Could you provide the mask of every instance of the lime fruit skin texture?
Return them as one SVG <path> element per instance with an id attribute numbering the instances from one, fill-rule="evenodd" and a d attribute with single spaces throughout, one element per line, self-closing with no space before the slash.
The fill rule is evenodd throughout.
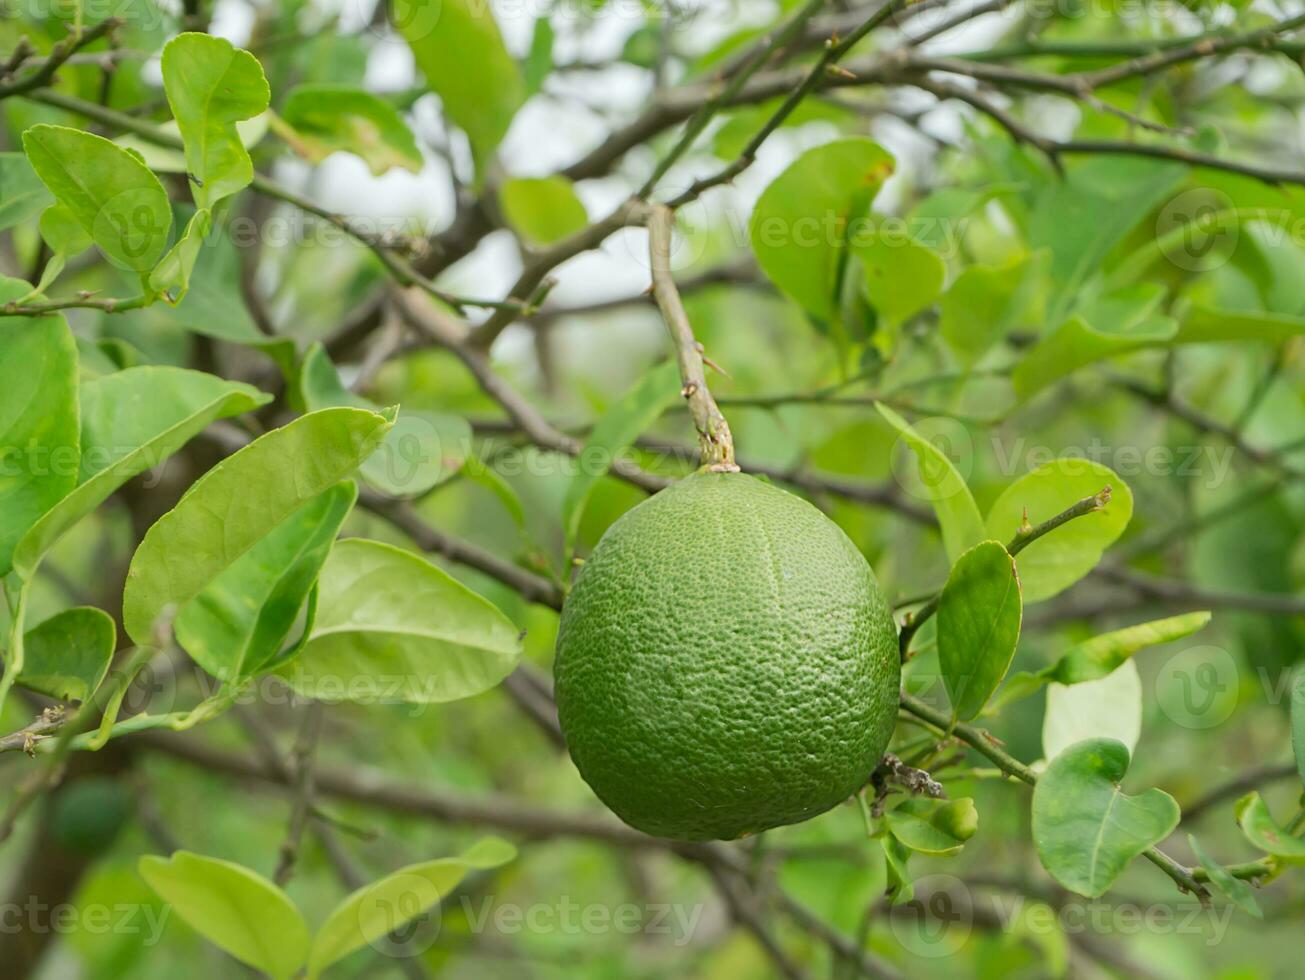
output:
<path id="1" fill-rule="evenodd" d="M 633 508 L 610 526 L 583 567 L 562 611 L 555 664 L 555 688 L 561 727 L 578 771 L 603 802 L 627 823 L 654 836 L 685 840 L 732 839 L 816 816 L 847 799 L 866 783 L 886 748 L 896 720 L 900 671 L 896 631 L 888 605 L 865 558 L 840 528 L 805 500 L 742 473 L 701 473 L 688 477 Z"/>

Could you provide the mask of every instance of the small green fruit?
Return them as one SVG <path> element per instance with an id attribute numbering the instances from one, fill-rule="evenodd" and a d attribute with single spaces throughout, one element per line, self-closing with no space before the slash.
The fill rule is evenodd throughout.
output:
<path id="1" fill-rule="evenodd" d="M 895 723 L 900 670 L 895 626 L 869 565 L 840 528 L 799 497 L 742 474 L 699 473 L 637 505 L 610 527 L 586 562 L 562 612 L 555 667 L 556 693 L 562 731 L 580 773 L 603 801 L 626 822 L 653 835 L 686 840 L 731 839 L 816 816 L 850 797 L 866 782 L 884 752 Z"/>

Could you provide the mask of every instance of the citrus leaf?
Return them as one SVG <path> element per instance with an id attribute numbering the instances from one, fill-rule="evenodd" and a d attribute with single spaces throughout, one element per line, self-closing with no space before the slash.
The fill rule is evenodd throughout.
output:
<path id="1" fill-rule="evenodd" d="M 376 541 L 348 538 L 335 545 L 320 575 L 318 616 L 300 656 L 279 670 L 288 683 L 302 695 L 326 701 L 392 699 L 415 703 L 439 703 L 472 696 L 498 684 L 516 665 L 521 649 L 520 630 L 491 603 L 419 556 Z"/>
<path id="2" fill-rule="evenodd" d="M 1231 901 L 1243 910 L 1257 918 L 1263 918 L 1263 914 L 1256 901 L 1251 886 L 1237 878 L 1221 865 L 1214 861 L 1204 850 L 1193 835 L 1188 834 L 1187 838 L 1189 845 L 1202 868 L 1208 873 L 1210 881 Z"/>
<path id="3" fill-rule="evenodd" d="M 957 853 L 978 829 L 978 813 L 971 798 L 947 800 L 924 797 L 915 797 L 906 800 L 884 815 L 890 832 L 898 841 L 911 850 L 932 855 L 949 855 Z"/>
<path id="4" fill-rule="evenodd" d="M 34 170 L 24 154 L 16 152 L 0 152 L 0 230 L 5 230 L 37 215 L 55 201 Z"/>
<path id="5" fill-rule="evenodd" d="M 180 302 L 186 295 L 199 254 L 212 228 L 212 212 L 206 209 L 199 209 L 190 217 L 181 236 L 150 273 L 149 282 L 152 291 L 165 295 L 165 300 L 174 305 Z"/>
<path id="6" fill-rule="evenodd" d="M 1237 342 L 1254 341 L 1281 344 L 1305 333 L 1305 317 L 1278 313 L 1214 308 L 1194 303 L 1186 309 L 1179 321 L 1179 330 L 1174 342 L 1183 343 Z"/>
<path id="7" fill-rule="evenodd" d="M 271 93 L 258 60 L 250 52 L 235 48 L 228 40 L 201 33 L 189 32 L 178 35 L 164 46 L 161 62 L 164 90 L 181 134 L 194 199 L 199 209 L 207 209 L 248 185 L 253 179 L 252 161 L 236 129 L 236 122 L 253 118 L 267 109 Z"/>
<path id="8" fill-rule="evenodd" d="M 581 230 L 589 223 L 585 207 L 578 197 L 571 181 L 560 175 L 540 178 L 513 178 L 504 182 L 499 191 L 499 201 L 508 224 L 529 244 L 536 246 L 550 244 Z"/>
<path id="9" fill-rule="evenodd" d="M 1026 517 L 1033 526 L 1053 518 L 1086 497 L 1097 494 L 1106 486 L 1112 487 L 1112 499 L 1103 509 L 1072 520 L 1030 543 L 1016 557 L 1026 605 L 1052 597 L 1083 577 L 1098 563 L 1102 554 L 1122 533 L 1132 515 L 1133 501 L 1130 489 L 1111 469 L 1083 458 L 1063 458 L 1046 463 L 1012 483 L 993 504 L 986 519 L 987 536 L 1003 541 L 1011 541 Z"/>
<path id="10" fill-rule="evenodd" d="M 23 577 L 30 577 L 45 552 L 72 526 L 97 508 L 115 489 L 143 471 L 159 465 L 213 421 L 246 412 L 267 403 L 271 397 L 249 386 L 197 371 L 165 366 L 147 366 L 124 369 L 80 385 L 81 459 L 75 488 L 46 512 L 21 539 L 14 553 L 14 566 Z"/>
<path id="11" fill-rule="evenodd" d="M 139 873 L 187 925 L 237 959 L 277 980 L 288 980 L 298 972 L 308 955 L 310 934 L 302 915 L 281 889 L 263 877 L 235 863 L 178 850 L 168 859 L 153 855 L 142 856 L 138 864 Z"/>
<path id="12" fill-rule="evenodd" d="M 123 598 L 123 622 L 129 636 L 142 646 L 151 641 L 153 627 L 164 613 L 174 613 L 301 506 L 351 473 L 372 452 L 392 423 L 392 413 L 383 416 L 349 407 L 312 412 L 264 435 L 220 463 L 195 482 L 172 510 L 162 516 L 146 533 L 131 562 Z"/>
<path id="13" fill-rule="evenodd" d="M 1119 785 L 1129 766 L 1129 750 L 1117 740 L 1102 738 L 1080 742 L 1053 758 L 1033 789 L 1032 836 L 1042 865 L 1061 885 L 1078 894 L 1094 898 L 1104 893 L 1136 856 L 1171 834 L 1181 816 L 1178 805 L 1170 795 L 1154 787 L 1134 797 L 1123 793 Z"/>
<path id="14" fill-rule="evenodd" d="M 1292 864 L 1305 864 L 1305 841 L 1292 835 L 1275 820 L 1258 792 L 1251 792 L 1239 799 L 1234 810 L 1236 819 L 1245 836 L 1254 846 L 1267 853 Z"/>
<path id="15" fill-rule="evenodd" d="M 515 859 L 517 849 L 499 838 L 486 837 L 457 857 L 446 858 L 410 865 L 350 894 L 334 909 L 313 940 L 307 971 L 308 978 L 318 977 L 322 971 L 364 945 L 374 943 L 420 916 L 450 894 L 469 871 L 493 869 Z"/>
<path id="16" fill-rule="evenodd" d="M 381 175 L 396 166 L 418 174 L 425 163 L 412 132 L 396 108 L 389 102 L 361 88 L 336 84 L 310 84 L 297 86 L 288 95 L 280 113 L 280 127 L 274 119 L 273 126 L 298 154 L 313 163 L 320 163 L 336 151 L 350 152 L 361 158 L 374 175 Z"/>
<path id="17" fill-rule="evenodd" d="M 394 498 L 419 496 L 458 473 L 472 455 L 472 431 L 469 423 L 461 416 L 418 410 L 405 410 L 399 414 L 385 438 L 359 470 L 366 483 Z M 344 385 L 321 344 L 313 344 L 299 367 L 299 394 L 308 410 L 346 406 L 378 410 L 374 403 L 349 391 Z"/>
<path id="18" fill-rule="evenodd" d="M 580 465 L 568 485 L 562 508 L 562 518 L 567 555 L 572 553 L 586 503 L 595 485 L 610 468 L 616 457 L 634 443 L 639 434 L 655 421 L 680 393 L 680 376 L 675 361 L 667 361 L 644 374 L 637 383 L 612 404 L 594 426 L 578 458 Z"/>
<path id="19" fill-rule="evenodd" d="M 485 166 L 506 133 L 527 92 L 520 68 L 507 50 L 490 6 L 473 0 L 395 0 L 390 18 L 411 47 L 417 65 L 431 90 L 440 97 L 446 117 L 467 134 L 477 165 L 477 172 L 483 175 Z"/>
<path id="20" fill-rule="evenodd" d="M 352 481 L 344 481 L 307 502 L 213 579 L 200 593 L 180 608 L 174 622 L 177 641 L 197 663 L 219 680 L 231 681 L 257 673 L 265 664 L 277 658 L 330 551 L 332 545 L 358 494 Z"/>
<path id="21" fill-rule="evenodd" d="M 777 287 L 818 320 L 829 322 L 838 317 L 839 274 L 849 223 L 857 219 L 894 168 L 893 158 L 878 144 L 862 137 L 834 141 L 807 151 L 771 182 L 759 196 L 750 219 L 749 238 L 760 267 Z"/>
<path id="22" fill-rule="evenodd" d="M 174 140 L 178 148 L 167 146 L 130 134 L 117 137 L 115 143 L 139 156 L 151 170 L 157 173 L 187 173 L 188 167 L 184 152 L 181 148 L 182 140 L 180 128 L 175 120 L 168 120 L 157 124 L 156 128 L 159 133 Z M 236 122 L 236 129 L 242 144 L 246 150 L 252 149 L 266 136 L 270 122 L 270 110 L 248 119 Z"/>
<path id="23" fill-rule="evenodd" d="M 1035 673 L 1021 672 L 1011 676 L 998 697 L 987 710 L 994 714 L 1000 707 L 1031 694 L 1048 683 L 1055 682 L 1066 686 L 1101 679 L 1145 647 L 1172 642 L 1197 632 L 1209 622 L 1211 615 L 1208 611 L 1200 611 L 1139 624 L 1096 636 L 1073 646 L 1054 663 Z"/>
<path id="24" fill-rule="evenodd" d="M 1044 758 L 1053 759 L 1075 743 L 1098 737 L 1108 737 L 1121 743 L 1131 752 L 1140 737 L 1142 718 L 1142 686 L 1135 662 L 1128 660 L 1103 678 L 1069 686 L 1053 683 L 1048 686 L 1042 734 Z"/>
<path id="25" fill-rule="evenodd" d="M 941 594 L 937 614 L 937 646 L 943 678 L 956 720 L 969 720 L 978 715 L 1005 675 L 1014 656 L 1021 626 L 1020 585 L 1014 562 L 1003 545 L 995 541 L 985 541 L 962 554 L 953 565 Z"/>
<path id="26" fill-rule="evenodd" d="M 899 432 L 917 459 L 920 484 L 927 492 L 940 525 L 945 549 L 949 558 L 954 562 L 963 553 L 989 536 L 984 531 L 984 523 L 968 486 L 947 455 L 913 429 L 909 423 L 888 406 L 877 402 L 875 406 L 881 416 Z"/>
<path id="27" fill-rule="evenodd" d="M 24 634 L 24 663 L 16 683 L 59 701 L 87 701 L 99 686 L 108 670 L 116 644 L 116 628 L 112 617 L 96 607 L 75 607 L 59 612 Z"/>
<path id="28" fill-rule="evenodd" d="M 942 291 L 946 269 L 942 258 L 929 247 L 908 237 L 891 235 L 880 226 L 874 228 L 869 235 L 858 234 L 851 243 L 852 250 L 859 261 L 864 278 L 865 296 L 877 313 L 879 325 L 893 337 L 902 323 L 934 302 Z M 896 339 L 889 339 L 884 346 L 891 352 Z"/>
<path id="29" fill-rule="evenodd" d="M 0 460 L 4 465 L 5 478 L 0 481 L 0 576 L 10 572 L 17 545 L 30 528 L 75 485 L 80 457 L 79 414 L 77 395 L 77 352 L 70 330 L 61 315 L 35 318 L 13 317 L 0 322 Z M 0 280 L 0 302 L 28 291 L 28 284 L 15 280 Z"/>
<path id="30" fill-rule="evenodd" d="M 974 365 L 994 344 L 1019 325 L 1031 306 L 1032 294 L 1045 270 L 1042 262 L 1025 252 L 1000 265 L 976 263 L 965 268 L 941 297 L 939 332 L 966 367 Z"/>
<path id="31" fill-rule="evenodd" d="M 161 182 L 138 158 L 105 138 L 70 128 L 41 124 L 23 132 L 23 144 L 34 170 L 59 203 L 63 204 L 109 260 L 121 268 L 144 273 L 153 266 L 166 247 L 171 225 L 171 206 Z"/>

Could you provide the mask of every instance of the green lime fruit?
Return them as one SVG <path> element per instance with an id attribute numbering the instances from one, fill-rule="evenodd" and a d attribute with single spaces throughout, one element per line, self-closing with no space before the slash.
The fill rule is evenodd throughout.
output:
<path id="1" fill-rule="evenodd" d="M 732 839 L 810 818 L 851 797 L 866 782 L 886 749 L 896 718 L 900 669 L 896 633 L 889 608 L 866 560 L 841 529 L 806 501 L 742 473 L 697 473 L 636 506 L 610 527 L 584 565 L 562 612 L 555 665 L 556 694 L 561 726 L 577 769 L 600 798 L 627 823 L 652 835 L 683 840 Z"/>

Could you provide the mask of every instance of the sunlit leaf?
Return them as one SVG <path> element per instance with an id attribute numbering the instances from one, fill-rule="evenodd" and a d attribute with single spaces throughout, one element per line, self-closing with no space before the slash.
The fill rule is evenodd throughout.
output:
<path id="1" fill-rule="evenodd" d="M 588 215 L 571 182 L 564 177 L 552 176 L 540 178 L 514 178 L 504 181 L 499 190 L 499 199 L 506 221 L 524 240 L 533 245 L 548 245 L 583 229 L 588 224 Z"/>
<path id="2" fill-rule="evenodd" d="M 1154 788 L 1132 797 L 1123 793 L 1119 785 L 1129 767 L 1129 751 L 1122 743 L 1106 737 L 1081 742 L 1053 758 L 1034 788 L 1032 810 L 1032 836 L 1042 865 L 1061 885 L 1078 894 L 1094 898 L 1104 893 L 1134 858 L 1169 835 L 1177 825 L 1180 814 L 1178 805 L 1169 794 Z"/>
<path id="3" fill-rule="evenodd" d="M 1136 746 L 1141 732 L 1143 701 L 1142 683 L 1135 662 L 1126 661 L 1105 677 L 1069 686 L 1053 683 L 1048 686 L 1042 735 L 1044 758 L 1052 759 L 1076 743 L 1098 737 L 1107 737 L 1119 741 L 1131 752 Z"/>
<path id="4" fill-rule="evenodd" d="M 333 153 L 343 151 L 359 156 L 376 176 L 396 167 L 419 173 L 424 161 L 414 136 L 398 111 L 391 103 L 361 88 L 335 84 L 299 85 L 290 92 L 280 110 L 278 132 L 296 152 L 312 163 L 320 163 Z"/>

